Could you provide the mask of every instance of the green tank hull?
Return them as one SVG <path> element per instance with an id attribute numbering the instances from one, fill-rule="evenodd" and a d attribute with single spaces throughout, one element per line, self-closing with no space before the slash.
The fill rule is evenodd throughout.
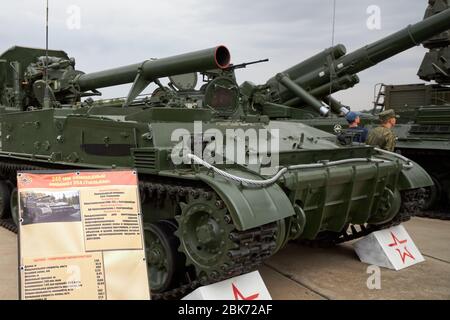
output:
<path id="1" fill-rule="evenodd" d="M 417 74 L 424 81 L 434 81 L 435 84 L 383 85 L 375 90 L 379 92 L 374 98 L 375 110 L 361 114 L 361 124 L 370 130 L 379 125 L 377 113 L 386 109 L 394 109 L 401 118 L 393 130 L 397 136 L 396 152 L 413 160 L 428 171 L 434 182 L 434 186 L 428 189 L 427 210 L 426 215 L 449 219 L 448 208 L 450 198 L 449 135 L 450 90 L 448 86 L 450 82 L 450 42 L 448 18 L 450 4 L 448 0 L 429 1 L 423 21 L 348 54 L 342 44 L 326 50 L 270 79 L 267 83 L 271 95 L 259 106 L 262 113 L 267 115 L 272 119 L 291 119 L 334 134 L 349 134 L 343 139 L 351 142 L 352 131 L 344 132 L 348 125 L 344 117 L 349 108 L 330 98 L 328 94 L 349 88 L 359 82 L 356 73 L 363 70 L 412 46 L 422 43 L 429 51 L 425 56 Z M 422 33 L 424 27 L 436 20 L 441 20 L 433 35 Z"/>
<path id="2" fill-rule="evenodd" d="M 17 170 L 42 169 L 87 169 L 136 168 L 139 173 L 141 199 L 146 227 L 146 235 L 151 275 L 156 277 L 165 270 L 164 276 L 173 280 L 150 279 L 155 296 L 186 285 L 193 286 L 186 278 L 198 279 L 199 283 L 214 281 L 254 269 L 265 259 L 277 252 L 290 240 L 309 240 L 334 235 L 330 240 L 340 241 L 349 225 L 362 225 L 372 231 L 408 218 L 419 210 L 422 199 L 421 188 L 432 185 L 428 175 L 416 167 L 409 169 L 403 167 L 404 163 L 393 157 L 387 162 L 368 161 L 382 158 L 371 147 L 341 148 L 332 143 L 334 137 L 299 123 L 227 121 L 205 123 L 205 130 L 212 128 L 223 130 L 239 127 L 270 128 L 282 129 L 281 136 L 300 140 L 303 134 L 305 141 L 301 148 L 293 149 L 291 143 L 281 143 L 279 156 L 282 167 L 331 161 L 328 166 L 325 162 L 316 168 L 290 169 L 278 182 L 257 188 L 246 188 L 224 177 L 211 174 L 206 168 L 176 167 L 167 160 L 168 150 L 172 147 L 170 138 L 171 130 L 193 126 L 190 122 L 160 121 L 155 111 L 162 111 L 161 118 L 180 115 L 189 118 L 189 110 L 176 108 L 146 109 L 138 106 L 120 108 L 90 107 L 90 116 L 85 114 L 83 109 L 70 111 L 54 109 L 2 114 L 2 150 L 0 154 L 0 167 L 2 179 L 14 184 Z M 249 179 L 262 180 L 270 177 L 259 171 L 231 166 L 222 168 L 228 173 Z M 173 262 L 173 271 L 161 265 L 161 251 Z M 154 136 L 151 141 L 142 138 L 147 133 L 150 122 Z M 151 119 L 141 121 L 124 119 L 118 122 L 118 113 L 127 118 Z M 159 238 L 168 240 L 161 249 Z"/>

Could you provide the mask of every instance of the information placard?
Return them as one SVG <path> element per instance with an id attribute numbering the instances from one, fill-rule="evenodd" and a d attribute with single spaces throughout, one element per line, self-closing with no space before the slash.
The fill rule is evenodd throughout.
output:
<path id="1" fill-rule="evenodd" d="M 28 172 L 18 173 L 17 181 L 18 185 L 20 223 L 19 227 L 20 271 L 20 299 L 56 299 L 60 300 L 73 299 L 105 300 L 128 299 L 150 299 L 139 196 L 137 174 L 133 170 L 113 171 L 45 172 Z"/>

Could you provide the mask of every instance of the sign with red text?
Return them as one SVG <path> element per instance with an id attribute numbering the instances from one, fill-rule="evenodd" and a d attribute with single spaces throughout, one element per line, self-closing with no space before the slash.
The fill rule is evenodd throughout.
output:
<path id="1" fill-rule="evenodd" d="M 272 299 L 263 280 L 258 271 L 256 271 L 239 276 L 206 286 L 200 287 L 182 299 L 183 300 L 272 300 Z"/>
<path id="2" fill-rule="evenodd" d="M 391 228 L 374 232 L 353 244 L 355 250 L 361 261 L 365 263 L 395 270 L 400 270 L 413 265 L 424 261 L 425 260 L 402 224 Z"/>
<path id="3" fill-rule="evenodd" d="M 109 171 L 50 172 L 19 172 L 17 178 L 19 205 L 20 295 L 21 299 L 66 300 L 80 300 L 150 299 L 143 237 L 142 218 L 139 199 L 137 173 L 131 170 Z"/>

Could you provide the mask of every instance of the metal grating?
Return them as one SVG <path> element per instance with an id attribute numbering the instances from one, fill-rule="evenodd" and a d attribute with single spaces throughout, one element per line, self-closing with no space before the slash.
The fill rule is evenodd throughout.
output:
<path id="1" fill-rule="evenodd" d="M 134 165 L 136 168 L 147 169 L 156 170 L 156 165 L 157 149 L 147 148 L 145 149 L 136 149 L 132 151 Z"/>

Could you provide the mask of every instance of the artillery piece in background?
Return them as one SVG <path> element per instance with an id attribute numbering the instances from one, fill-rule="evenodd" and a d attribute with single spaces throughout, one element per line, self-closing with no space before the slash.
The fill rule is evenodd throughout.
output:
<path id="1" fill-rule="evenodd" d="M 300 110 L 279 104 L 270 85 L 256 86 L 247 82 L 238 87 L 227 48 L 219 46 L 214 48 L 89 74 L 76 71 L 74 61 L 61 51 L 50 51 L 48 60 L 43 58 L 44 50 L 14 47 L 0 56 L 1 128 L 0 175 L 0 216 L 6 219 L 8 212 L 7 200 L 11 198 L 10 208 L 13 215 L 17 215 L 17 190 L 9 190 L 16 182 L 16 173 L 21 170 L 94 168 L 101 169 L 132 167 L 138 171 L 149 269 L 149 279 L 154 298 L 177 298 L 200 285 L 214 282 L 254 270 L 265 260 L 283 248 L 291 240 L 318 241 L 335 244 L 354 239 L 407 220 L 421 210 L 425 196 L 424 188 L 432 186 L 432 180 L 421 167 L 398 155 L 384 152 L 369 146 L 341 146 L 334 135 L 293 120 L 285 110 Z M 413 26 L 400 34 L 422 41 L 450 27 L 450 10 Z M 235 150 L 240 143 L 245 149 L 245 163 L 209 164 L 200 158 L 208 148 L 215 145 L 218 156 L 226 155 L 227 147 Z M 128 98 L 94 101 L 89 98 L 82 102 L 81 97 L 99 94 L 98 88 L 133 82 Z M 349 60 L 344 55 L 334 67 L 341 72 L 354 72 L 386 55 L 374 54 L 370 63 L 365 50 Z M 263 130 L 269 132 L 276 146 L 271 155 L 278 163 L 266 163 L 268 148 L 252 149 L 248 142 L 249 133 Z M 177 163 L 174 159 L 179 141 L 172 139 L 172 133 L 180 130 L 185 132 L 182 136 L 194 150 L 183 158 L 191 161 Z M 150 97 L 137 97 L 152 81 L 159 86 Z M 394 36 L 395 53 L 411 45 L 412 40 L 401 42 Z M 323 86 L 321 73 L 325 68 L 307 83 Z M 196 72 L 202 73 L 205 83 L 200 89 L 196 88 Z M 158 79 L 171 76 L 170 86 L 163 86 Z M 259 161 L 255 164 L 247 162 L 253 155 Z M 237 134 L 230 140 L 227 136 L 229 130 Z M 195 131 L 199 120 L 202 126 L 200 132 Z M 291 86 L 285 77 L 281 82 Z M 380 42 L 383 52 L 388 49 Z M 292 96 L 286 91 L 285 100 Z"/>
<path id="2" fill-rule="evenodd" d="M 344 45 L 340 44 L 325 50 L 306 60 L 278 74 L 267 81 L 266 85 L 261 88 L 266 90 L 258 90 L 262 87 L 246 82 L 241 87 L 243 93 L 251 97 L 258 93 L 254 100 L 253 108 L 273 119 L 281 118 L 286 119 L 290 118 L 306 120 L 333 114 L 338 115 L 346 114 L 349 110 L 329 95 L 333 93 L 351 88 L 359 82 L 358 73 L 413 47 L 443 31 L 448 30 L 448 20 L 450 16 L 450 11 L 445 11 L 401 30 L 348 54 Z"/>
<path id="3" fill-rule="evenodd" d="M 450 82 L 450 32 L 445 27 L 446 23 L 444 15 L 449 11 L 449 0 L 430 0 L 423 21 L 357 50 L 345 56 L 345 47 L 341 45 L 328 49 L 277 75 L 267 82 L 269 97 L 258 97 L 253 100 L 258 102 L 254 108 L 274 119 L 281 118 L 299 120 L 303 123 L 331 133 L 335 133 L 346 127 L 347 123 L 344 116 L 349 109 L 328 95 L 341 90 L 348 89 L 359 82 L 356 73 L 372 66 L 381 61 L 421 43 L 430 50 L 426 55 L 420 67 L 418 74 L 423 81 L 436 81 L 436 84 L 386 85 L 382 84 L 378 89 L 374 110 L 361 114 L 362 123 L 370 128 L 379 124 L 377 114 L 385 109 L 394 109 L 401 117 L 398 124 L 394 129 L 399 138 L 396 151 L 422 165 L 433 177 L 434 185 L 429 191 L 430 195 L 427 201 L 427 216 L 435 216 L 448 219 L 450 214 L 442 212 L 450 202 L 450 128 L 450 90 L 448 86 Z M 424 34 L 423 30 L 434 19 L 441 19 L 440 33 L 429 37 L 433 31 Z M 250 85 L 247 91 L 254 95 Z"/>
<path id="4" fill-rule="evenodd" d="M 374 115 L 386 109 L 392 109 L 401 116 L 394 130 L 398 138 L 396 151 L 414 160 L 426 169 L 433 179 L 434 183 L 427 206 L 428 210 L 424 213 L 428 216 L 446 219 L 450 219 L 450 213 L 448 209 L 450 204 L 450 69 L 450 29 L 423 42 L 423 46 L 430 50 L 426 54 L 418 72 L 419 79 L 435 84 L 415 84 L 393 85 L 381 84 L 378 88 L 378 92 L 373 111 Z M 450 0 L 430 0 L 425 15 L 426 19 L 450 8 Z"/>

